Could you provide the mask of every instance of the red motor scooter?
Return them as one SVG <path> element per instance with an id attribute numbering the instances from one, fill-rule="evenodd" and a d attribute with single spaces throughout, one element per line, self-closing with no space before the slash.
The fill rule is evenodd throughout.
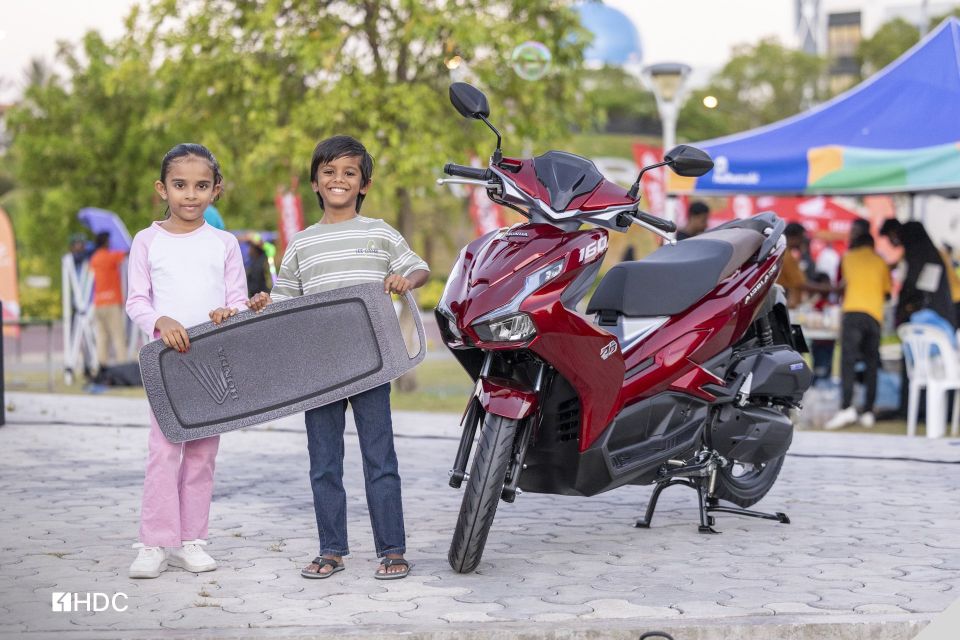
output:
<path id="1" fill-rule="evenodd" d="M 467 83 L 452 84 L 450 98 L 462 116 L 483 120 L 497 136 L 497 146 L 487 169 L 447 164 L 443 171 L 454 178 L 439 181 L 479 185 L 493 201 L 521 212 L 530 221 L 486 234 L 461 250 L 435 312 L 444 342 L 477 384 L 462 420 L 463 432 L 450 477 L 451 487 L 466 487 L 448 558 L 455 571 L 470 572 L 478 565 L 500 499 L 512 503 L 521 491 L 590 496 L 627 484 L 657 484 L 638 527 L 648 527 L 661 491 L 679 483 L 698 491 L 701 533 L 714 533 L 712 512 L 724 512 L 789 522 L 787 515 L 746 511 L 769 491 L 778 475 L 794 432 L 790 414 L 810 384 L 811 373 L 800 354 L 807 348 L 798 326 L 791 326 L 782 289 L 774 284 L 785 248 L 784 222 L 771 213 L 732 222 L 680 243 L 673 241 L 674 224 L 638 210 L 640 180 L 646 170 L 665 165 L 681 176 L 701 176 L 714 166 L 706 153 L 683 144 L 667 153 L 663 162 L 644 168 L 629 192 L 605 179 L 589 159 L 554 150 L 531 159 L 504 158 L 485 95 Z M 576 307 L 594 282 L 607 248 L 608 230 L 625 231 L 637 224 L 665 238 L 665 245 L 640 261 L 619 263 L 604 275 L 583 314 Z M 740 507 L 720 506 L 720 498 Z"/>

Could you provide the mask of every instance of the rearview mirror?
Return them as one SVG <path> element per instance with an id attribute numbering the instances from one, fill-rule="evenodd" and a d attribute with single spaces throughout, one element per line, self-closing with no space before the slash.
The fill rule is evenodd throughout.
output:
<path id="1" fill-rule="evenodd" d="M 715 164 L 707 153 L 697 148 L 686 145 L 678 145 L 665 155 L 664 159 L 673 172 L 682 177 L 699 177 L 710 171 Z"/>
<path id="2" fill-rule="evenodd" d="M 463 117 L 475 119 L 483 119 L 489 116 L 489 105 L 485 94 L 475 87 L 467 83 L 461 82 L 456 82 L 450 85 L 449 92 L 449 96 L 452 104 Z"/>

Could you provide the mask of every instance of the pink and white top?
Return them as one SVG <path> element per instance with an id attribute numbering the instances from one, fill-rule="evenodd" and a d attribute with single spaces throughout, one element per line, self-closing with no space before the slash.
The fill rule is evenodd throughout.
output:
<path id="1" fill-rule="evenodd" d="M 223 306 L 244 309 L 247 296 L 245 271 L 238 241 L 232 234 L 217 229 L 206 223 L 190 233 L 174 234 L 163 229 L 157 221 L 135 235 L 129 255 L 127 313 L 133 322 L 148 334 L 157 337 L 155 326 L 158 317 L 167 316 L 189 327 L 208 321 L 210 311 Z"/>

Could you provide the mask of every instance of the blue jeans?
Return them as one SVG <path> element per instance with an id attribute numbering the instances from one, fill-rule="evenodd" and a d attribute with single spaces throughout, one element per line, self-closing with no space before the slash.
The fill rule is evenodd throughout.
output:
<path id="1" fill-rule="evenodd" d="M 377 557 L 391 553 L 406 553 L 401 497 L 401 483 L 393 440 L 390 406 L 390 382 L 362 393 L 306 412 L 305 417 L 310 459 L 310 476 L 320 544 L 320 555 L 341 556 L 348 555 L 346 494 L 343 485 L 343 470 L 345 414 L 348 401 L 352 407 L 358 434 L 363 465 L 367 503 L 372 526 Z"/>

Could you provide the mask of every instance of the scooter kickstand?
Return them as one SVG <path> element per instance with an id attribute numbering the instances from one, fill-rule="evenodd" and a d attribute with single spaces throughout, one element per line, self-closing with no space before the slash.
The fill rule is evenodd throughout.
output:
<path id="1" fill-rule="evenodd" d="M 634 526 L 637 528 L 650 528 L 651 521 L 661 493 L 667 488 L 671 486 L 678 485 L 686 486 L 690 488 L 695 488 L 693 483 L 684 479 L 673 479 L 665 481 L 658 482 L 649 500 L 644 517 L 637 520 Z"/>

